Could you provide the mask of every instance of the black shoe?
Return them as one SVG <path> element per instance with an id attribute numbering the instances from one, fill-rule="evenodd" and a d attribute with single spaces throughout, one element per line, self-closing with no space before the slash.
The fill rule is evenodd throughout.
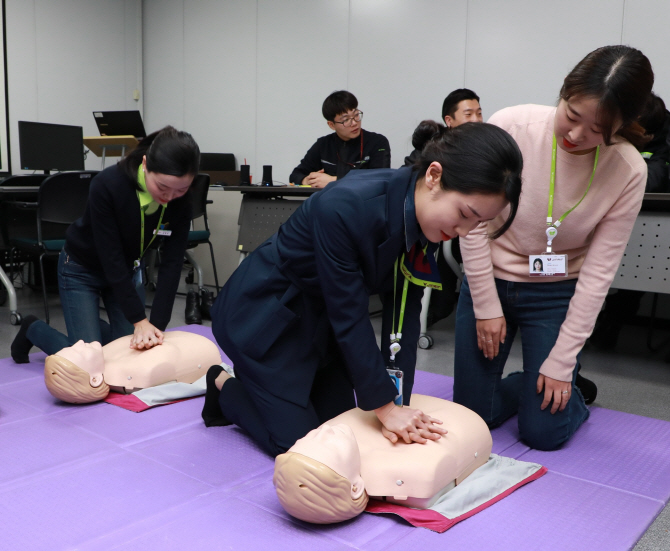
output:
<path id="1" fill-rule="evenodd" d="M 200 307 L 200 297 L 197 291 L 188 291 L 186 299 L 185 318 L 186 324 L 202 324 L 202 317 Z"/>
<path id="2" fill-rule="evenodd" d="M 16 364 L 29 363 L 30 361 L 28 354 L 33 345 L 26 335 L 28 329 L 38 318 L 32 315 L 28 315 L 23 320 L 19 331 L 11 344 L 11 355 Z"/>
<path id="3" fill-rule="evenodd" d="M 204 422 L 207 427 L 216 426 L 226 426 L 232 423 L 223 415 L 218 401 L 220 392 L 215 383 L 216 378 L 224 371 L 221 365 L 212 365 L 209 369 L 206 375 L 206 379 L 207 387 L 204 406 L 201 414 Z"/>
<path id="4" fill-rule="evenodd" d="M 605 351 L 613 351 L 616 347 L 620 332 L 622 328 L 622 323 L 617 321 L 609 320 L 605 315 L 601 314 L 598 319 L 595 327 L 591 335 L 588 340 L 588 342 L 600 350 Z"/>
<path id="5" fill-rule="evenodd" d="M 575 384 L 580 391 L 584 399 L 586 405 L 590 405 L 595 401 L 597 394 L 597 386 L 593 381 L 589 380 L 578 374 L 576 378 Z"/>
<path id="6" fill-rule="evenodd" d="M 203 320 L 212 320 L 210 312 L 214 302 L 214 297 L 212 292 L 204 288 L 200 288 L 200 309 L 201 315 Z"/>

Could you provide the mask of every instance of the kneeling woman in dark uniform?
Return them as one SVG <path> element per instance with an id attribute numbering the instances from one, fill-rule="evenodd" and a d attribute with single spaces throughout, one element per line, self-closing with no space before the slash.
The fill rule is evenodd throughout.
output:
<path id="1" fill-rule="evenodd" d="M 162 343 L 162 332 L 169 322 L 181 272 L 191 218 L 190 197 L 186 195 L 198 170 L 200 154 L 198 146 L 190 134 L 169 126 L 148 136 L 119 163 L 100 172 L 91 181 L 87 206 L 83 216 L 68 227 L 65 245 L 60 254 L 58 268 L 59 291 L 67 330 L 67 336 L 33 316 L 27 316 L 12 344 L 11 353 L 16 363 L 26 363 L 31 346 L 37 346 L 50 355 L 81 340 L 88 343 L 96 341 L 104 345 L 122 336 L 132 335 L 131 348 L 147 349 Z M 143 258 L 147 250 L 162 242 L 162 260 L 150 318 L 146 317 L 142 279 Z M 105 305 L 108 321 L 99 318 L 100 299 Z"/>
<path id="2" fill-rule="evenodd" d="M 417 410 L 394 406 L 397 389 L 388 374 L 390 334 L 395 332 L 402 350 L 396 353 L 395 368 L 403 371 L 403 402 L 408 405 L 413 385 L 423 286 L 405 282 L 403 262 L 420 274 L 427 272 L 437 242 L 467 233 L 482 221 L 491 219 L 508 206 L 508 219 L 493 237 L 503 234 L 515 216 L 521 187 L 522 158 L 516 143 L 506 132 L 488 124 L 466 124 L 452 130 L 426 120 L 423 153 L 414 167 L 353 172 L 306 200 L 278 232 L 247 257 L 225 285 L 212 310 L 214 336 L 234 364 L 234 379 L 215 365 L 210 369 L 203 417 L 207 426 L 234 423 L 248 431 L 264 450 L 274 456 L 287 450 L 300 438 L 326 420 L 357 405 L 365 410 L 374 410 L 382 423 L 385 436 L 394 442 L 401 438 L 408 443 L 440 438 L 444 431 L 438 421 Z M 384 305 L 381 353 L 368 314 L 369 295 L 382 294 Z"/>

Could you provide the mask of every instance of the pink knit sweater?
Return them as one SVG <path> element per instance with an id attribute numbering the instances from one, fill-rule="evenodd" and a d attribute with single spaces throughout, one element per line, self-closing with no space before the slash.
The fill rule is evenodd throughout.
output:
<path id="1" fill-rule="evenodd" d="M 613 145 L 600 147 L 599 161 L 592 185 L 585 199 L 562 223 L 553 242 L 553 253 L 568 254 L 568 278 L 578 278 L 576 289 L 555 345 L 540 369 L 541 374 L 563 381 L 570 381 L 578 353 L 591 333 L 605 297 L 616 273 L 643 198 L 647 174 L 646 165 L 638 151 L 627 141 L 613 137 Z M 496 241 L 488 241 L 487 234 L 501 225 L 507 213 L 507 209 L 495 220 L 482 224 L 461 241 L 461 249 L 477 320 L 503 316 L 493 277 L 511 281 L 538 283 L 561 280 L 565 278 L 529 278 L 528 256 L 546 252 L 546 223 L 549 189 L 553 126 L 556 108 L 536 105 L 522 105 L 501 110 L 492 116 L 489 122 L 503 128 L 513 136 L 522 151 L 524 163 L 522 192 L 517 215 L 510 229 Z M 554 221 L 579 201 L 585 191 L 592 172 L 595 154 L 572 155 L 559 148 L 557 152 L 556 177 L 553 215 Z"/>

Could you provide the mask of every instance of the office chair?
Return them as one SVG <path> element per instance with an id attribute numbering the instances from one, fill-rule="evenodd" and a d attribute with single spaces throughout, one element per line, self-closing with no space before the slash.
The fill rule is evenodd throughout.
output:
<path id="1" fill-rule="evenodd" d="M 209 245 L 213 271 L 214 275 L 217 292 L 220 290 L 213 248 L 210 238 L 210 233 L 206 209 L 206 205 L 213 202 L 207 199 L 210 178 L 208 174 L 200 174 L 196 175 L 190 188 L 191 197 L 192 219 L 194 221 L 203 216 L 205 230 L 193 230 L 189 231 L 187 245 L 186 256 L 197 274 L 199 288 L 204 288 L 204 281 L 201 268 L 189 250 L 206 243 Z"/>
<path id="2" fill-rule="evenodd" d="M 70 224 L 83 215 L 86 207 L 91 180 L 99 172 L 95 171 L 74 171 L 55 174 L 46 178 L 41 184 L 38 194 L 37 203 L 14 201 L 13 206 L 20 209 L 32 209 L 36 211 L 37 237 L 14 237 L 9 240 L 12 246 L 11 257 L 12 271 L 14 267 L 13 256 L 16 249 L 29 253 L 39 258 L 39 263 L 46 321 L 50 323 L 43 258 L 47 256 L 58 256 L 65 243 L 65 233 Z"/>
<path id="3" fill-rule="evenodd" d="M 47 175 L 41 174 L 22 174 L 5 177 L 0 183 L 7 189 L 0 197 L 0 271 L 4 268 L 9 269 L 10 265 L 11 246 L 9 240 L 8 231 L 11 226 L 13 235 L 33 236 L 35 229 L 35 215 L 31 212 L 22 212 L 12 208 L 8 201 L 35 201 L 37 197 L 37 191 L 8 191 L 13 187 L 17 189 L 28 186 L 39 187 Z M 1 307 L 9 297 L 10 321 L 11 325 L 20 325 L 21 319 L 18 310 L 16 293 L 13 286 L 13 282 L 4 272 L 0 272 L 0 278 L 3 282 L 0 286 L 0 305 Z M 14 258 L 15 262 L 22 263 L 30 260 L 30 256 L 25 255 L 21 258 Z"/>
<path id="4" fill-rule="evenodd" d="M 202 269 L 190 251 L 198 245 L 207 243 L 209 246 L 217 294 L 220 290 L 213 248 L 210 238 L 210 234 L 206 209 L 206 205 L 213 202 L 207 199 L 210 178 L 208 174 L 200 173 L 194 179 L 190 189 L 193 221 L 203 216 L 205 230 L 191 230 L 188 235 L 187 248 L 184 255 L 197 275 L 198 291 L 191 290 L 187 294 L 185 316 L 186 324 L 201 324 L 203 319 L 210 319 L 209 310 L 213 302 L 212 293 L 205 288 Z M 193 279 L 189 276 L 186 283 L 192 283 Z"/>
<path id="5" fill-rule="evenodd" d="M 422 302 L 422 307 L 420 317 L 420 334 L 418 342 L 419 349 L 430 349 L 434 343 L 433 338 L 427 333 L 428 321 L 428 314 L 432 290 L 428 286 L 424 291 Z M 454 256 L 452 248 L 454 246 L 453 242 L 450 240 L 442 243 L 442 253 L 447 263 L 457 277 L 456 287 L 456 291 L 459 292 L 464 275 L 462 266 Z"/>
<path id="6" fill-rule="evenodd" d="M 200 158 L 200 171 L 206 172 L 213 171 L 236 171 L 236 160 L 234 154 L 230 153 L 201 153 Z"/>

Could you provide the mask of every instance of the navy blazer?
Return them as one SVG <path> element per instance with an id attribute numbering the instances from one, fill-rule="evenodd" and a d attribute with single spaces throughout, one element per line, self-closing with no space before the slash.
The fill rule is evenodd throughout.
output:
<path id="1" fill-rule="evenodd" d="M 394 263 L 406 249 L 404 208 L 406 197 L 416 177 L 409 168 L 353 172 L 310 197 L 272 237 L 246 258 L 224 287 L 213 308 L 213 332 L 223 349 L 249 380 L 275 395 L 304 406 L 308 403 L 314 375 L 327 354 L 331 329 L 355 388 L 359 407 L 370 411 L 393 400 L 397 392 L 386 371 L 393 305 Z M 403 329 L 402 349 L 396 358 L 396 367 L 405 371 L 404 394 L 408 404 L 413 384 L 423 288 L 409 284 Z M 381 294 L 384 304 L 381 353 L 369 317 L 369 295 Z M 400 273 L 398 280 L 396 319 L 399 312 L 403 277 Z"/>

